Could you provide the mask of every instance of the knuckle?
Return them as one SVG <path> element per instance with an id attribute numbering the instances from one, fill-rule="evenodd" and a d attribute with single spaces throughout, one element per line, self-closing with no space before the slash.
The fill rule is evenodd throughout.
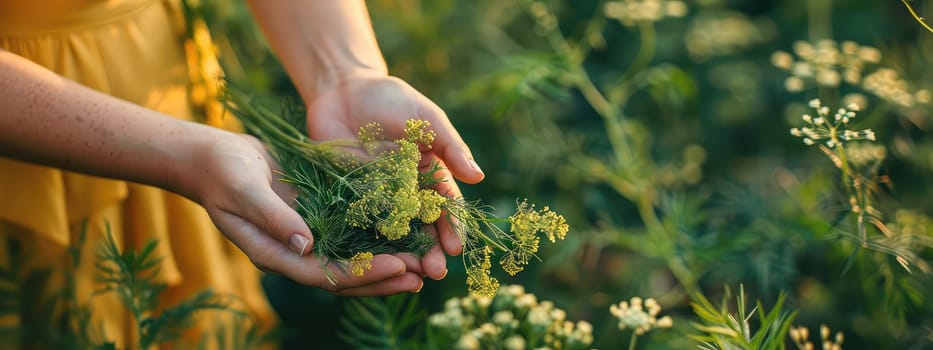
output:
<path id="1" fill-rule="evenodd" d="M 278 273 L 273 269 L 271 268 L 259 259 L 250 258 L 250 262 L 259 270 L 265 273 Z"/>

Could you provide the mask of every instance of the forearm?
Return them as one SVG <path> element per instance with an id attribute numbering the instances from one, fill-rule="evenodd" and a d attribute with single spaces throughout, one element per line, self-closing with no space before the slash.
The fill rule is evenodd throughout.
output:
<path id="1" fill-rule="evenodd" d="M 215 138 L 219 130 L 174 119 L 131 103 L 100 93 L 63 78 L 19 56 L 0 50 L 0 145 L 0 155 L 35 163 L 101 176 L 121 179 L 148 184 L 191 195 L 179 180 L 179 166 L 199 144 Z"/>
<path id="2" fill-rule="evenodd" d="M 364 0 L 250 0 L 250 5 L 272 48 L 279 57 L 305 101 L 309 101 L 318 91 L 331 86 L 342 76 L 350 74 L 386 74 L 386 65 L 377 44 Z"/>

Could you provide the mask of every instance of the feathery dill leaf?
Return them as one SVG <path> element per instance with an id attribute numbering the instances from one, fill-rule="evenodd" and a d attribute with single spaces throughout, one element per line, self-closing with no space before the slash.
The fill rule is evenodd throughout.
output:
<path id="1" fill-rule="evenodd" d="M 371 122 L 361 127 L 355 140 L 346 140 L 319 142 L 311 140 L 303 130 L 304 110 L 296 101 L 287 102 L 281 114 L 272 112 L 255 99 L 242 92 L 228 89 L 226 99 L 227 108 L 241 120 L 248 132 L 261 139 L 282 167 L 282 181 L 296 185 L 298 192 L 295 207 L 311 229 L 315 239 L 312 251 L 323 267 L 332 262 L 350 270 L 353 275 L 360 276 L 370 267 L 372 254 L 390 254 L 408 252 L 422 258 L 434 245 L 436 239 L 422 228 L 443 218 L 450 222 L 464 246 L 463 260 L 467 270 L 467 284 L 471 291 L 487 297 L 494 296 L 500 283 L 491 274 L 492 257 L 497 251 L 502 253 L 499 263 L 506 272 L 512 275 L 522 270 L 536 255 L 541 234 L 552 242 L 565 237 L 569 229 L 564 218 L 546 207 L 538 211 L 528 202 L 519 202 L 517 212 L 507 220 L 497 218 L 492 213 L 492 208 L 475 201 L 446 197 L 430 187 L 444 180 L 435 175 L 443 168 L 436 162 L 419 172 L 422 148 L 430 148 L 436 136 L 427 120 L 407 119 L 403 137 L 396 139 L 385 138 L 381 124 Z M 501 222 L 511 222 L 512 228 L 508 233 L 496 225 Z M 332 283 L 334 279 L 330 270 L 325 268 Z"/>
<path id="2" fill-rule="evenodd" d="M 103 240 L 98 248 L 96 265 L 98 281 L 104 283 L 104 287 L 94 293 L 99 294 L 112 292 L 117 294 L 123 304 L 134 317 L 139 336 L 137 348 L 147 349 L 157 344 L 176 341 L 182 337 L 183 332 L 193 324 L 195 314 L 202 311 L 215 310 L 231 313 L 235 315 L 244 315 L 242 311 L 237 310 L 234 296 L 217 294 L 211 290 L 205 290 L 179 304 L 157 313 L 159 296 L 168 286 L 155 280 L 159 272 L 158 265 L 162 259 L 154 254 L 158 242 L 154 240 L 147 242 L 139 251 L 133 250 L 121 251 L 111 233 L 108 223 Z"/>

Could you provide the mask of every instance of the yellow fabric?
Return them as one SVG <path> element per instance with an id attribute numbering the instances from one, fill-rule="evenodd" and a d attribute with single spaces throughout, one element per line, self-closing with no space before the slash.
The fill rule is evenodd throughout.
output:
<path id="1" fill-rule="evenodd" d="M 162 257 L 159 279 L 171 286 L 162 295 L 162 305 L 172 305 L 207 288 L 239 296 L 261 323 L 272 324 L 274 317 L 259 283 L 259 273 L 242 253 L 217 232 L 203 208 L 179 196 L 154 188 L 126 182 L 92 177 L 0 158 L 0 263 L 8 264 L 23 257 L 30 268 L 50 267 L 61 271 L 67 262 L 65 248 L 75 244 L 80 223 L 87 218 L 91 224 L 87 243 L 83 248 L 85 261 L 77 271 L 79 300 L 91 300 L 95 325 L 101 325 L 107 338 L 125 344 L 134 340 L 130 319 L 112 296 L 91 297 L 92 292 L 100 287 L 94 280 L 94 266 L 89 262 L 106 220 L 122 248 L 138 248 L 151 239 L 159 240 L 157 254 Z M 200 50 L 192 50 L 192 41 L 185 45 L 183 22 L 177 2 L 163 0 L 0 0 L 0 47 L 33 61 L 57 73 L 100 91 L 182 119 L 195 120 L 196 113 L 189 95 L 191 72 L 204 69 L 189 69 L 188 63 L 203 65 L 214 62 Z M 20 258 L 7 256 L 8 244 L 15 241 L 21 248 Z M 203 319 L 197 331 L 213 330 L 217 326 Z M 186 45 L 188 54 L 201 53 L 202 57 L 186 58 Z M 200 76 L 200 90 L 208 83 Z M 215 115 L 208 120 L 221 123 Z"/>

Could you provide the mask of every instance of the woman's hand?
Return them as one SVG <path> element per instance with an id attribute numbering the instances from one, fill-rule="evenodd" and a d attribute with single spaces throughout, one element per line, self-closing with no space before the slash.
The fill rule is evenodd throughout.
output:
<path id="1" fill-rule="evenodd" d="M 294 190 L 272 176 L 276 166 L 257 140 L 195 123 L 182 121 L 90 89 L 63 78 L 32 62 L 7 52 L 0 52 L 0 112 L 0 155 L 89 174 L 126 180 L 160 187 L 192 199 L 204 206 L 217 227 L 259 267 L 282 274 L 299 282 L 347 295 L 381 295 L 418 290 L 422 284 L 420 263 L 409 255 L 376 255 L 372 268 L 361 277 L 352 277 L 333 264 L 329 265 L 337 279 L 337 285 L 330 284 L 317 257 L 307 255 L 313 244 L 311 232 L 298 213 L 288 206 L 294 202 Z"/>
<path id="2" fill-rule="evenodd" d="M 419 262 L 411 256 L 376 255 L 371 268 L 361 277 L 354 277 L 333 263 L 326 266 L 336 278 L 336 285 L 329 282 L 318 258 L 310 254 L 313 243 L 311 231 L 300 216 L 289 204 L 294 203 L 296 192 L 294 187 L 278 180 L 275 171 L 278 167 L 257 139 L 248 136 L 223 133 L 228 135 L 206 143 L 204 147 L 187 158 L 186 188 L 192 197 L 205 207 L 213 221 L 221 231 L 247 255 L 256 266 L 263 270 L 278 273 L 304 284 L 312 285 L 341 295 L 384 295 L 420 290 L 422 283 Z"/>
<path id="3" fill-rule="evenodd" d="M 437 135 L 430 149 L 423 149 L 421 167 L 428 167 L 434 160 L 445 168 L 436 175 L 443 177 L 444 181 L 437 184 L 435 188 L 439 193 L 454 197 L 462 196 L 453 178 L 469 183 L 478 183 L 485 176 L 473 159 L 471 152 L 449 120 L 446 114 L 433 102 L 400 79 L 376 72 L 370 74 L 357 72 L 338 78 L 317 93 L 310 101 L 305 101 L 308 107 L 307 124 L 309 134 L 314 140 L 355 139 L 360 127 L 370 122 L 377 122 L 383 127 L 386 137 L 393 139 L 404 137 L 405 122 L 409 119 L 422 119 L 431 122 L 431 128 Z M 440 247 L 450 255 L 458 255 L 463 247 L 447 219 L 443 219 L 432 225 L 439 242 L 423 259 L 421 268 L 426 275 L 434 279 L 442 279 L 446 274 L 446 260 Z"/>

